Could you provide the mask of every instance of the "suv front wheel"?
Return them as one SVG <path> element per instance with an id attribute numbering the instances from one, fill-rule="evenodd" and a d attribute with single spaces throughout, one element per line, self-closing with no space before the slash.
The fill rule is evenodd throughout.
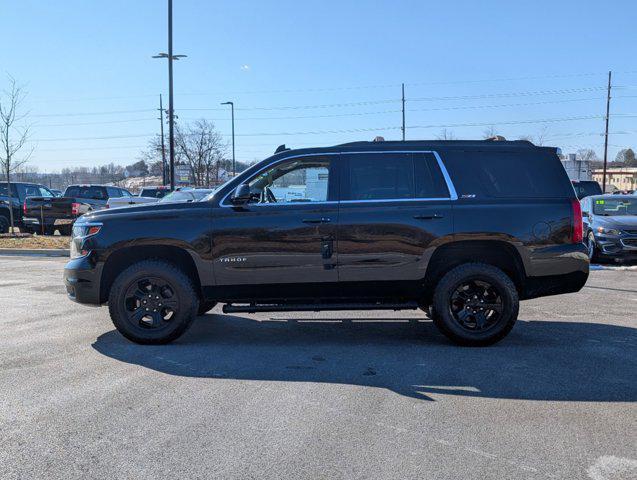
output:
<path id="1" fill-rule="evenodd" d="M 123 336 L 134 342 L 142 344 L 165 344 L 177 339 L 189 328 L 199 308 L 199 300 L 191 280 L 181 269 L 170 263 L 159 260 L 143 260 L 129 267 L 117 276 L 111 288 L 108 301 L 110 315 L 114 325 Z"/>
<path id="2" fill-rule="evenodd" d="M 476 263 L 469 263 L 456 267 L 443 276 L 435 289 L 433 305 L 434 312 L 433 321 L 443 334 L 456 343 L 468 346 L 484 346 L 496 343 L 509 333 L 517 319 L 519 307 L 519 299 L 515 286 L 509 277 L 501 270 L 491 265 Z"/>

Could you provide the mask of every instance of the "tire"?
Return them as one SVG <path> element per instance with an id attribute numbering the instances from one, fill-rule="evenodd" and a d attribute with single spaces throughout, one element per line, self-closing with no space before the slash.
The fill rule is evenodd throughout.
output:
<path id="1" fill-rule="evenodd" d="M 199 306 L 198 296 L 191 280 L 182 270 L 170 263 L 160 260 L 144 260 L 132 265 L 118 275 L 111 288 L 108 300 L 110 316 L 116 329 L 127 339 L 140 344 L 166 344 L 180 337 L 191 325 Z"/>
<path id="2" fill-rule="evenodd" d="M 504 338 L 512 329 L 517 319 L 519 308 L 519 298 L 515 286 L 511 280 L 502 270 L 490 265 L 478 263 L 467 263 L 454 268 L 442 277 L 435 289 L 433 307 L 433 322 L 443 334 L 456 344 L 467 346 L 485 346 L 494 344 Z M 492 305 L 493 309 L 485 308 Z"/>
<path id="3" fill-rule="evenodd" d="M 10 225 L 10 221 L 4 216 L 0 216 L 0 234 L 7 233 L 9 232 Z"/>
<path id="4" fill-rule="evenodd" d="M 591 262 L 598 260 L 599 254 L 598 256 L 598 251 L 594 237 L 593 233 L 589 231 L 587 238 L 588 257 Z"/>
<path id="5" fill-rule="evenodd" d="M 197 313 L 197 316 L 201 316 L 205 314 L 214 308 L 217 304 L 217 302 L 209 301 L 207 301 L 203 300 L 205 301 L 200 301 L 199 306 Z"/>

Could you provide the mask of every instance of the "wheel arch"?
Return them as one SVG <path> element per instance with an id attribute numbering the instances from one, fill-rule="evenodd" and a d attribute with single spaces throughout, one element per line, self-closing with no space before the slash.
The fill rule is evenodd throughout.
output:
<path id="1" fill-rule="evenodd" d="M 520 295 L 524 290 L 526 271 L 522 258 L 516 247 L 509 242 L 502 240 L 487 240 L 477 239 L 475 240 L 463 240 L 448 242 L 436 248 L 428 262 L 424 280 L 426 300 L 430 304 L 435 285 L 448 271 L 464 263 L 485 263 L 498 268 L 506 273 L 513 282 Z"/>
<path id="2" fill-rule="evenodd" d="M 189 276 L 192 280 L 197 293 L 201 299 L 202 293 L 200 278 L 200 273 L 192 252 L 184 248 L 172 245 L 161 245 L 150 244 L 146 245 L 138 245 L 123 247 L 114 251 L 106 258 L 102 269 L 100 281 L 100 303 L 105 303 L 108 298 L 110 290 L 118 274 L 131 265 L 140 261 L 147 260 L 161 260 L 176 266 Z"/>

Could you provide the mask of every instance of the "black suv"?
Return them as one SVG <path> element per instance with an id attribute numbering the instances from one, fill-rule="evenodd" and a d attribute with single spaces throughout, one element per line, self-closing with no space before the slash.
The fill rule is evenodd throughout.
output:
<path id="1" fill-rule="evenodd" d="M 486 345 L 502 339 L 511 330 L 518 315 L 519 300 L 578 291 L 587 281 L 589 266 L 587 250 L 582 241 L 582 216 L 579 202 L 554 148 L 537 147 L 527 141 L 413 141 L 405 142 L 358 142 L 323 148 L 291 150 L 280 147 L 274 155 L 233 178 L 202 200 L 194 203 L 164 203 L 90 213 L 80 218 L 74 226 L 70 260 L 64 274 L 68 296 L 79 303 L 107 304 L 115 327 L 133 342 L 152 344 L 169 342 L 183 334 L 194 319 L 221 301 L 224 313 L 243 312 L 397 309 L 424 309 L 444 334 L 460 345 Z"/>

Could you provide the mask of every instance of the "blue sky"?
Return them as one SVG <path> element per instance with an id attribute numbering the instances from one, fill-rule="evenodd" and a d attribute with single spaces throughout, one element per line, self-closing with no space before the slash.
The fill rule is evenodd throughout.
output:
<path id="1" fill-rule="evenodd" d="M 251 161 L 266 157 L 281 143 L 294 147 L 332 144 L 381 136 L 400 139 L 400 83 L 406 83 L 408 139 L 434 139 L 445 125 L 458 138 L 480 138 L 488 123 L 507 138 L 544 133 L 545 143 L 563 147 L 565 153 L 589 146 L 602 154 L 606 72 L 613 69 L 615 90 L 611 111 L 610 159 L 623 146 L 637 146 L 637 66 L 635 51 L 637 44 L 637 3 L 629 1 L 478 2 L 472 1 L 232 1 L 174 0 L 174 51 L 189 56 L 175 64 L 175 109 L 181 122 L 208 117 L 230 141 L 229 111 L 218 103 L 232 99 L 236 105 L 237 160 Z M 159 94 L 167 91 L 166 63 L 150 56 L 166 49 L 166 2 L 162 0 L 66 1 L 0 0 L 4 41 L 0 50 L 0 88 L 6 85 L 5 72 L 10 74 L 29 91 L 24 107 L 31 113 L 33 154 L 30 163 L 42 172 L 73 166 L 132 162 L 159 127 L 156 110 Z"/>

